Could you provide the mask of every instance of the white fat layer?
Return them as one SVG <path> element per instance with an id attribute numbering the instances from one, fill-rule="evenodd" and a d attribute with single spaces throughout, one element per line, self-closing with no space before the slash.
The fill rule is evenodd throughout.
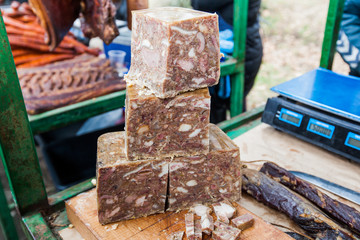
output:
<path id="1" fill-rule="evenodd" d="M 181 34 L 188 35 L 194 35 L 198 32 L 196 31 L 191 31 L 185 30 L 181 28 L 176 26 L 172 26 L 171 28 L 172 30 L 180 32 Z"/>
<path id="2" fill-rule="evenodd" d="M 179 60 L 178 63 L 180 67 L 184 70 L 188 72 L 194 67 L 193 63 L 190 61 L 183 60 Z M 179 54 L 182 55 L 182 53 Z"/>
<path id="3" fill-rule="evenodd" d="M 223 222 L 228 223 L 229 221 L 229 220 L 226 213 L 225 212 L 222 206 L 223 205 L 216 203 L 218 204 L 213 204 L 214 211 L 218 219 L 219 220 Z"/>
<path id="4" fill-rule="evenodd" d="M 167 39 L 163 39 L 161 42 L 161 44 L 168 46 L 170 45 L 169 41 Z"/>
<path id="5" fill-rule="evenodd" d="M 188 105 L 184 102 L 176 104 L 175 103 L 175 107 L 182 107 Z"/>
<path id="6" fill-rule="evenodd" d="M 197 185 L 197 181 L 195 180 L 191 180 L 187 182 L 186 185 L 190 187 L 195 186 Z"/>
<path id="7" fill-rule="evenodd" d="M 147 163 L 137 168 L 132 171 L 129 172 L 123 175 L 125 176 L 122 177 L 126 177 L 130 175 L 138 172 L 142 169 L 150 164 L 151 163 Z"/>
<path id="8" fill-rule="evenodd" d="M 196 57 L 195 52 L 194 48 L 191 48 L 188 54 L 189 57 L 195 57 L 195 55 Z"/>
<path id="9" fill-rule="evenodd" d="M 201 204 L 196 204 L 198 205 L 193 206 L 190 210 L 196 214 L 197 216 L 201 217 L 211 213 L 211 209 L 210 208 L 206 206 Z"/>
<path id="10" fill-rule="evenodd" d="M 179 131 L 182 132 L 189 131 L 191 129 L 191 125 L 187 124 L 181 124 L 179 128 Z"/>
<path id="11" fill-rule="evenodd" d="M 209 218 L 210 216 L 206 214 L 206 215 L 201 216 L 201 228 L 204 229 L 212 229 L 211 222 Z"/>
<path id="12" fill-rule="evenodd" d="M 109 213 L 107 217 L 109 217 L 109 218 L 113 216 L 118 212 L 120 211 L 120 207 L 115 208 L 113 211 L 112 211 Z"/>
<path id="13" fill-rule="evenodd" d="M 159 175 L 160 178 L 164 176 L 164 175 L 168 173 L 168 164 L 164 164 L 160 167 L 163 167 L 161 169 L 161 173 Z"/>
<path id="14" fill-rule="evenodd" d="M 221 145 L 217 138 L 211 135 L 209 136 L 210 138 L 210 142 L 214 145 L 214 149 L 222 149 Z"/>
<path id="15" fill-rule="evenodd" d="M 202 78 L 192 78 L 192 81 L 196 83 L 196 84 L 200 84 L 206 79 Z"/>
<path id="16" fill-rule="evenodd" d="M 188 190 L 182 187 L 178 187 L 175 189 L 179 192 L 186 193 L 188 193 Z"/>
<path id="17" fill-rule="evenodd" d="M 223 188 L 225 189 L 221 188 L 219 190 L 220 193 L 226 193 L 227 191 L 227 189 Z"/>
<path id="18" fill-rule="evenodd" d="M 135 201 L 135 206 L 139 207 L 140 205 L 140 207 L 143 206 L 144 202 L 145 202 L 146 196 L 145 195 L 139 198 Z"/>
<path id="19" fill-rule="evenodd" d="M 202 145 L 206 145 L 205 146 L 209 144 L 209 140 L 207 137 L 206 139 L 202 139 L 201 141 Z"/>
<path id="20" fill-rule="evenodd" d="M 187 166 L 187 164 L 179 162 L 172 162 L 170 166 L 170 172 L 171 172 L 175 171 L 179 169 Z"/>
<path id="21" fill-rule="evenodd" d="M 144 125 L 140 127 L 137 132 L 140 134 L 144 133 L 145 132 L 149 131 L 149 127 L 146 125 Z"/>
<path id="22" fill-rule="evenodd" d="M 207 33 L 208 31 L 208 27 L 204 24 L 200 24 L 199 26 L 199 30 L 204 33 Z"/>
<path id="23" fill-rule="evenodd" d="M 201 131 L 201 129 L 195 129 L 190 135 L 189 133 L 189 138 L 192 138 L 198 135 Z"/>
<path id="24" fill-rule="evenodd" d="M 149 40 L 145 39 L 142 41 L 142 46 L 145 47 L 150 48 L 148 49 L 153 49 L 153 47 L 150 42 Z"/>
<path id="25" fill-rule="evenodd" d="M 226 214 L 227 218 L 230 218 L 228 219 L 232 218 L 236 211 L 236 209 L 229 205 L 223 202 L 219 203 L 221 204 L 222 211 Z"/>
<path id="26" fill-rule="evenodd" d="M 149 142 L 144 142 L 144 145 L 147 147 L 149 147 L 153 145 L 153 141 L 147 141 Z"/>
<path id="27" fill-rule="evenodd" d="M 134 102 L 132 102 L 131 105 L 133 109 L 136 109 L 138 107 L 136 103 Z"/>

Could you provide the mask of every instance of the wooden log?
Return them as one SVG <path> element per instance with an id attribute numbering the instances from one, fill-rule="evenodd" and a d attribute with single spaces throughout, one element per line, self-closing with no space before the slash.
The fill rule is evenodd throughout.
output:
<path id="1" fill-rule="evenodd" d="M 66 209 L 68 218 L 82 236 L 82 238 L 89 239 L 114 240 L 119 240 L 128 239 L 135 240 L 152 239 L 167 240 L 169 236 L 176 232 L 185 230 L 185 225 L 184 216 L 189 211 L 171 212 L 167 212 L 146 217 L 123 221 L 103 226 L 98 222 L 96 192 L 94 189 L 66 201 Z M 250 228 L 242 232 L 241 240 L 253 240 L 257 239 L 276 240 L 288 240 L 293 239 L 278 229 L 266 222 L 238 204 L 236 204 L 237 213 L 240 215 L 248 213 L 252 215 L 255 219 L 254 225 Z M 210 237 L 204 235 L 202 239 L 210 239 Z M 75 240 L 70 238 L 64 238 L 67 240 Z M 188 239 L 184 235 L 184 240 Z"/>

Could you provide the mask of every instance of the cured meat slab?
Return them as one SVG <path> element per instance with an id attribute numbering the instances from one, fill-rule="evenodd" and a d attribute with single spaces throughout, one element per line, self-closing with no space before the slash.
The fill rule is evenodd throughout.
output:
<path id="1" fill-rule="evenodd" d="M 164 212 L 166 198 L 168 179 L 168 160 L 134 161 L 127 161 L 124 152 L 124 144 L 125 132 L 106 133 L 98 138 L 97 174 L 97 193 L 99 221 L 103 225 L 111 222 L 147 216 L 156 213 Z"/>
<path id="2" fill-rule="evenodd" d="M 219 38 L 218 15 L 184 8 L 164 7 L 166 8 L 158 8 L 134 11 L 132 13 L 132 28 L 131 58 L 132 65 L 125 81 L 148 87 L 157 97 L 162 98 L 173 97 L 179 93 L 215 85 L 217 84 L 220 76 L 220 58 Z"/>
<path id="3" fill-rule="evenodd" d="M 239 201 L 241 197 L 241 165 L 239 149 L 225 133 L 214 124 L 209 124 L 210 132 L 210 151 L 208 154 L 188 157 L 176 157 L 170 162 L 169 171 L 169 210 L 172 211 L 189 208 L 197 203 L 214 203 L 226 199 L 233 201 Z"/>
<path id="4" fill-rule="evenodd" d="M 210 96 L 207 88 L 181 94 L 173 98 L 161 99 L 156 97 L 147 90 L 136 85 L 131 85 L 127 84 L 126 111 L 126 122 L 125 126 L 126 134 L 126 153 L 129 160 L 146 159 L 157 159 L 165 157 L 182 156 L 190 156 L 194 155 L 205 154 L 209 152 L 209 132 Z"/>
<path id="5" fill-rule="evenodd" d="M 180 231 L 185 231 L 185 225 L 184 216 L 188 211 L 173 212 L 169 212 L 153 215 L 146 217 L 118 222 L 104 226 L 99 223 L 97 215 L 96 190 L 94 189 L 72 198 L 66 202 L 66 209 L 69 220 L 76 228 L 66 230 L 78 231 L 82 237 L 78 239 L 64 237 L 63 240 L 79 240 L 84 239 L 95 240 L 121 240 L 130 239 L 135 240 L 152 239 L 167 240 L 172 233 Z M 255 219 L 254 226 L 244 231 L 241 235 L 240 240 L 255 240 L 259 239 L 276 240 L 290 240 L 292 238 L 273 226 L 269 224 L 239 205 L 236 205 L 238 215 L 247 213 L 252 214 Z M 208 238 L 204 233 L 203 239 L 207 240 Z M 185 235 L 183 240 L 187 239 Z"/>

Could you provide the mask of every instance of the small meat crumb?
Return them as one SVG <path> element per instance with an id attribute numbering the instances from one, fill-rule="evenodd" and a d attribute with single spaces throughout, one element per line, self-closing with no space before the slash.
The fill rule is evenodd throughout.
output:
<path id="1" fill-rule="evenodd" d="M 93 186 L 96 186 L 97 182 L 96 183 L 96 179 L 92 179 L 91 182 Z"/>
<path id="2" fill-rule="evenodd" d="M 168 236 L 167 239 L 170 240 L 181 240 L 183 239 L 184 231 L 177 231 L 179 232 L 175 232 Z"/>
<path id="3" fill-rule="evenodd" d="M 114 224 L 110 226 L 105 226 L 105 230 L 107 231 L 116 230 L 118 226 L 118 224 Z"/>
<path id="4" fill-rule="evenodd" d="M 74 225 L 73 224 L 69 224 L 68 227 L 70 229 L 74 228 Z"/>

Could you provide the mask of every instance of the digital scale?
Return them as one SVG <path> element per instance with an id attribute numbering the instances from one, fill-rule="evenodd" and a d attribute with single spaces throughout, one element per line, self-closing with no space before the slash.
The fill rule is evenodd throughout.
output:
<path id="1" fill-rule="evenodd" d="M 271 90 L 281 95 L 280 96 L 268 99 L 262 118 L 262 122 L 266 123 L 277 129 L 292 135 L 296 137 L 360 163 L 360 78 L 349 76 L 341 75 L 325 69 L 318 68 L 303 75 L 281 84 L 274 87 Z"/>

